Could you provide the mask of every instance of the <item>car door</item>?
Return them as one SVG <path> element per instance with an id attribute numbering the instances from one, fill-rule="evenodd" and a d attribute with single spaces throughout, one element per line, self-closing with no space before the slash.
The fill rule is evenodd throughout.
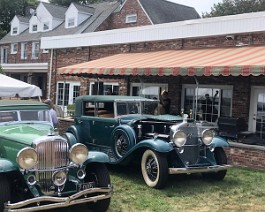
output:
<path id="1" fill-rule="evenodd" d="M 112 134 L 113 130 L 118 124 L 117 120 L 114 118 L 96 117 L 92 120 L 91 121 L 90 128 L 91 142 L 93 145 L 100 146 L 111 146 Z"/>

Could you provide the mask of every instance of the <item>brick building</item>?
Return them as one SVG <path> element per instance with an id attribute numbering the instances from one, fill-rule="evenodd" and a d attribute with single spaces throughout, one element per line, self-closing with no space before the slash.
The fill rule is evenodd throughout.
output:
<path id="1" fill-rule="evenodd" d="M 84 34 L 80 36 L 59 36 L 42 39 L 42 48 L 52 49 L 54 55 L 53 60 L 53 69 L 56 79 L 51 89 L 58 92 L 58 81 L 69 82 L 75 77 L 77 81 L 81 81 L 80 94 L 93 94 L 94 86 L 99 82 L 104 83 L 103 94 L 106 87 L 111 87 L 116 94 L 131 95 L 143 95 L 149 97 L 159 97 L 159 92 L 164 89 L 168 91 L 172 102 L 171 113 L 179 113 L 183 107 L 188 114 L 191 108 L 197 119 L 204 119 L 202 108 L 205 95 L 209 94 L 212 100 L 215 96 L 215 104 L 210 116 L 213 123 L 217 117 L 227 116 L 231 117 L 242 118 L 248 126 L 246 130 L 256 132 L 259 137 L 264 138 L 263 119 L 263 106 L 265 102 L 264 73 L 264 33 L 263 18 L 264 12 L 213 18 L 191 20 L 171 23 L 104 31 Z M 136 57 L 137 53 L 144 53 L 140 64 L 139 59 L 133 60 L 127 59 Z M 176 62 L 169 68 L 167 61 Z M 177 68 L 182 72 L 174 72 Z"/>
<path id="2" fill-rule="evenodd" d="M 47 73 L 52 72 L 52 68 L 49 64 L 53 54 L 47 49 L 40 49 L 42 37 L 49 37 L 61 35 L 77 35 L 120 28 L 124 28 L 149 25 L 200 18 L 198 14 L 193 8 L 162 0 L 111 0 L 89 5 L 80 5 L 73 3 L 68 7 L 64 7 L 53 5 L 48 3 L 40 2 L 36 10 L 31 10 L 31 17 L 23 17 L 16 15 L 10 23 L 11 27 L 10 32 L 0 40 L 0 63 L 7 75 L 32 84 L 38 85 L 42 89 L 44 96 L 42 97 L 54 98 L 53 94 L 55 91 L 46 86 L 54 83 L 53 76 Z M 74 100 L 75 96 L 79 95 L 79 89 L 80 85 L 79 81 L 83 82 L 85 80 L 77 80 L 73 78 L 69 89 L 66 89 L 70 98 L 62 100 L 62 84 L 55 82 L 58 89 L 58 94 L 55 99 L 58 104 L 62 105 L 62 101 L 66 100 L 65 104 L 72 104 Z M 75 58 L 69 60 L 69 63 L 77 61 L 81 62 L 87 59 L 89 52 L 79 51 L 75 53 Z M 74 47 L 82 48 L 82 45 Z"/>

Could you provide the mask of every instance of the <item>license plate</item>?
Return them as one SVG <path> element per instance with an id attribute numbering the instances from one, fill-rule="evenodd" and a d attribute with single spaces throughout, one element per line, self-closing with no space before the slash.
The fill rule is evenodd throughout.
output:
<path id="1" fill-rule="evenodd" d="M 83 183 L 78 185 L 78 190 L 80 191 L 92 188 L 94 187 L 94 183 L 90 183 L 92 182 L 88 183 Z"/>

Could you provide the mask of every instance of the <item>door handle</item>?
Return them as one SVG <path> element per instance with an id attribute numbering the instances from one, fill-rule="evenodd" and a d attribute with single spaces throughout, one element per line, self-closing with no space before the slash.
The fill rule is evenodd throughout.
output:
<path id="1" fill-rule="evenodd" d="M 105 128 L 114 128 L 115 126 L 116 125 L 112 125 L 108 126 L 105 126 Z"/>

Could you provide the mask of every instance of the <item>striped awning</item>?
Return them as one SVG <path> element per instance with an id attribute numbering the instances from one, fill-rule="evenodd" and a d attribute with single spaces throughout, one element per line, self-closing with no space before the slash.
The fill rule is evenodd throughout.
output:
<path id="1" fill-rule="evenodd" d="M 240 47 L 226 48 L 183 50 L 173 50 L 153 52 L 135 53 L 129 53 L 119 54 L 87 62 L 64 67 L 58 69 L 58 74 L 77 75 L 83 75 L 87 74 L 100 75 L 115 75 L 162 76 L 175 76 L 179 75 L 184 76 L 212 76 L 210 75 L 217 76 L 221 75 L 226 76 L 238 76 L 240 75 L 245 76 L 254 75 L 252 76 L 264 75 L 265 71 L 265 46 L 258 46 L 254 47 Z"/>

